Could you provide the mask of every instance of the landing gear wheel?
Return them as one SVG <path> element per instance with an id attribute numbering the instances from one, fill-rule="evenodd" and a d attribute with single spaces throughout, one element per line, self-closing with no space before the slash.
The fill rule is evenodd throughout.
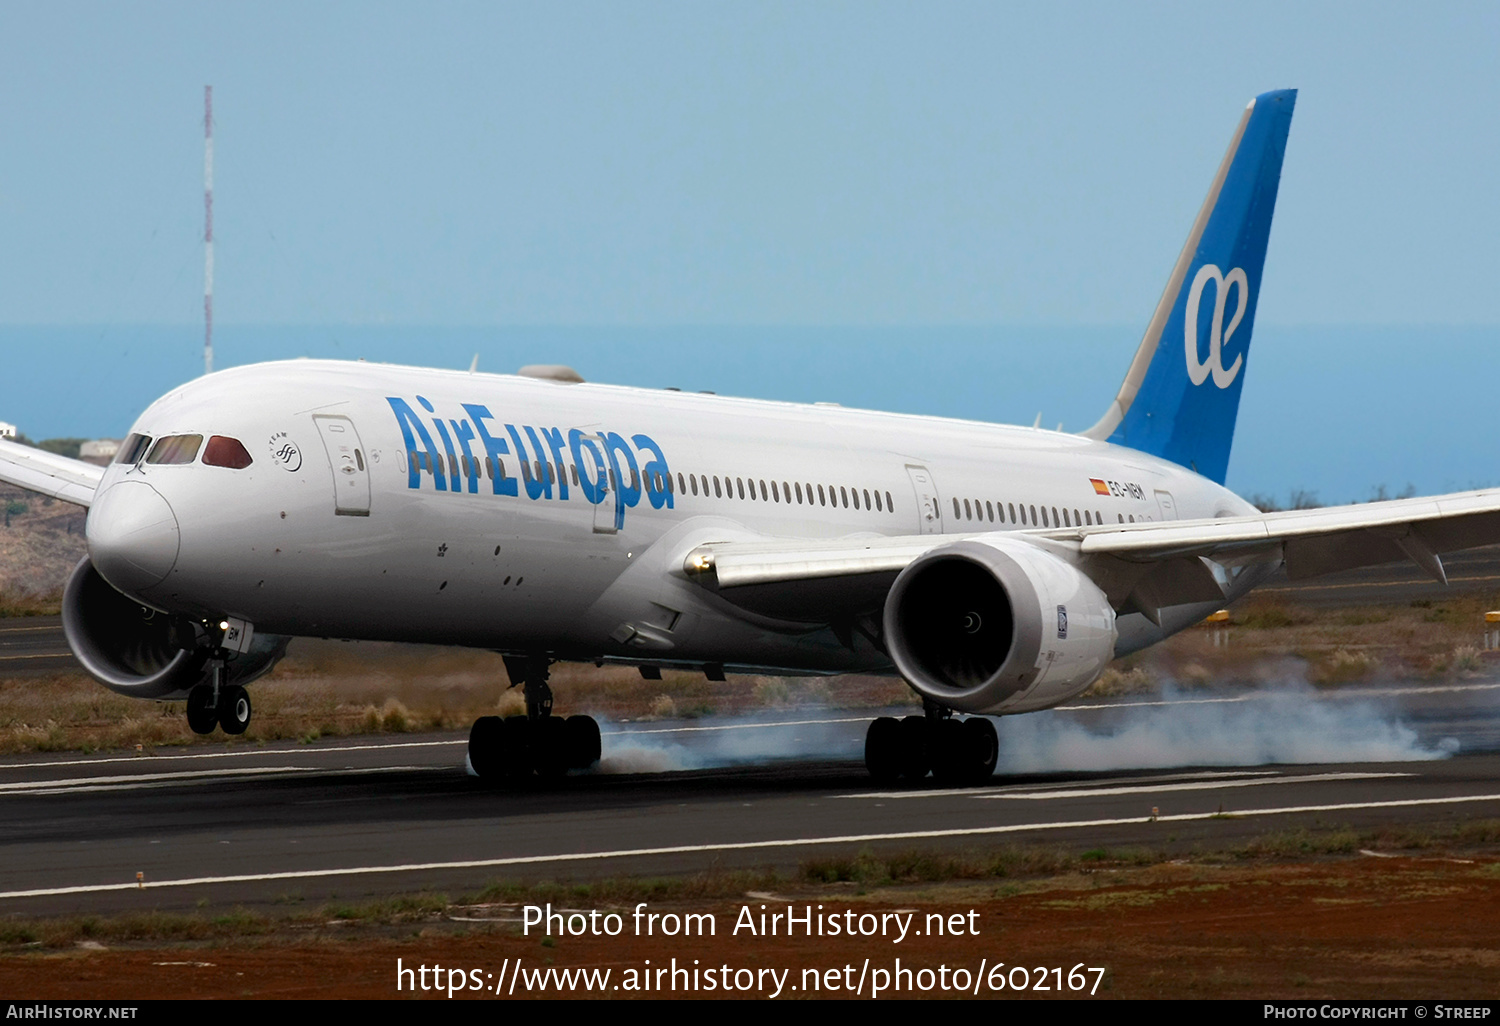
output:
<path id="1" fill-rule="evenodd" d="M 509 716 L 502 721 L 503 729 L 500 746 L 501 752 L 500 762 L 506 776 L 519 777 L 529 775 L 533 767 L 531 752 L 533 736 L 532 723 L 525 715 Z"/>
<path id="2" fill-rule="evenodd" d="M 901 770 L 900 745 L 901 722 L 892 717 L 880 717 L 872 721 L 867 731 L 865 746 L 865 764 L 871 776 L 878 784 L 893 784 L 900 776 Z"/>
<path id="3" fill-rule="evenodd" d="M 994 723 L 986 717 L 974 716 L 962 722 L 963 743 L 961 747 L 965 763 L 964 781 L 971 785 L 983 784 L 993 776 L 998 760 L 998 736 Z"/>
<path id="4" fill-rule="evenodd" d="M 926 777 L 931 768 L 931 725 L 925 716 L 914 715 L 905 717 L 899 722 L 899 756 L 901 777 L 910 781 L 919 781 Z"/>
<path id="5" fill-rule="evenodd" d="M 235 685 L 221 689 L 218 713 L 219 724 L 226 734 L 239 735 L 245 732 L 252 718 L 252 708 L 248 694 L 243 687 Z"/>
<path id="6" fill-rule="evenodd" d="M 563 718 L 547 716 L 531 722 L 532 746 L 534 766 L 538 774 L 545 778 L 556 778 L 564 775 L 569 768 L 569 757 L 567 728 Z"/>
<path id="7" fill-rule="evenodd" d="M 963 722 L 949 718 L 930 723 L 932 741 L 931 748 L 933 775 L 942 784 L 951 786 L 966 784 L 971 776 L 967 739 Z"/>
<path id="8" fill-rule="evenodd" d="M 186 706 L 186 714 L 188 723 L 193 732 L 202 735 L 211 734 L 218 724 L 218 714 L 213 702 L 213 688 L 200 684 L 189 691 Z"/>
<path id="9" fill-rule="evenodd" d="M 477 718 L 471 728 L 468 746 L 469 764 L 476 776 L 483 780 L 494 780 L 504 773 L 504 722 L 498 715 Z"/>
<path id="10" fill-rule="evenodd" d="M 574 769 L 588 769 L 599 762 L 602 754 L 602 740 L 599 726 L 593 717 L 585 715 L 574 715 L 565 720 L 565 749 L 567 753 L 569 766 Z"/>

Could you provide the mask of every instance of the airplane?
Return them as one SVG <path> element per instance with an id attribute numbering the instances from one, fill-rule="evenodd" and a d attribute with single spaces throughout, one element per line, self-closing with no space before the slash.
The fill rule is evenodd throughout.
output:
<path id="1" fill-rule="evenodd" d="M 554 715 L 548 667 L 558 660 L 634 665 L 649 679 L 668 669 L 724 674 L 899 674 L 923 701 L 923 715 L 875 718 L 866 732 L 865 761 L 874 779 L 974 783 L 994 774 L 999 747 L 992 717 L 1050 708 L 1081 694 L 1112 661 L 1190 626 L 1284 568 L 1293 579 L 1407 558 L 1446 584 L 1441 554 L 1500 540 L 1500 490 L 1263 514 L 1224 485 L 1296 90 L 1259 94 L 1246 108 L 1118 392 L 1099 422 L 1083 433 L 589 383 L 567 367 L 530 367 L 513 376 L 339 361 L 295 360 L 224 369 L 177 387 L 143 412 L 108 468 L 0 442 L 0 479 L 87 507 L 87 554 L 67 580 L 62 609 L 67 642 L 83 667 L 106 688 L 145 699 L 184 700 L 193 731 L 243 733 L 253 716 L 247 685 L 271 669 L 295 635 L 472 646 L 501 653 L 511 685 L 524 688 L 526 716 L 478 718 L 469 735 L 467 767 L 484 780 L 560 775 L 599 760 L 601 732 L 592 717 Z"/>

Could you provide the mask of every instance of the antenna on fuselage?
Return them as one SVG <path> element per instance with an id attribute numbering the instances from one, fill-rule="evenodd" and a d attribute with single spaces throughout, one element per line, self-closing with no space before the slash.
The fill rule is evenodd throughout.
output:
<path id="1" fill-rule="evenodd" d="M 212 328 L 213 324 L 213 188 L 212 86 L 208 84 L 205 88 L 205 113 L 204 117 L 205 137 L 205 258 L 204 297 L 205 325 L 204 359 L 205 375 L 213 372 L 213 361 Z"/>
<path id="2" fill-rule="evenodd" d="M 479 359 L 479 355 L 476 351 L 474 355 L 469 368 L 469 373 L 475 373 L 477 370 Z"/>

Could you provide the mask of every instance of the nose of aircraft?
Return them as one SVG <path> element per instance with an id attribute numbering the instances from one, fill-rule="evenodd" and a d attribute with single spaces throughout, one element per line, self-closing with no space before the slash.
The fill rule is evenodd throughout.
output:
<path id="1" fill-rule="evenodd" d="M 86 534 L 91 561 L 100 574 L 116 588 L 126 592 L 135 592 L 153 586 L 166 578 L 176 562 L 180 541 L 179 526 L 170 505 L 152 486 L 142 481 L 123 481 L 108 489 L 91 505 L 86 524 Z"/>

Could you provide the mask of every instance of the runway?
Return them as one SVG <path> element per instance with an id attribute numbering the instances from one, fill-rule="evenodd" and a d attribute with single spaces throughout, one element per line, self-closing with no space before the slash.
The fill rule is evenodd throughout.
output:
<path id="1" fill-rule="evenodd" d="M 503 877 L 545 879 L 690 873 L 730 867 L 793 866 L 812 856 L 869 849 L 960 848 L 1009 843 L 1055 843 L 1078 847 L 1139 845 L 1187 851 L 1294 827 L 1431 822 L 1500 817 L 1500 685 L 1483 682 L 1426 689 L 1345 689 L 1336 696 L 1202 696 L 1165 702 L 1106 702 L 1014 719 L 1015 725 L 1061 723 L 1103 738 L 1166 718 L 1187 723 L 1185 710 L 1234 709 L 1239 717 L 1286 716 L 1286 701 L 1317 723 L 1329 717 L 1359 726 L 1366 715 L 1406 732 L 1405 758 L 1284 765 L 1170 765 L 1170 753 L 1152 768 L 1011 772 L 978 789 L 875 788 L 855 758 L 866 719 L 837 713 L 786 714 L 767 722 L 620 724 L 606 728 L 606 763 L 625 770 L 654 756 L 669 764 L 698 758 L 716 765 L 651 773 L 599 773 L 531 786 L 488 788 L 462 771 L 463 738 L 435 735 L 264 747 L 206 747 L 151 755 L 58 756 L 0 759 L 0 914 L 51 914 L 348 900 L 426 889 L 457 896 Z M 809 759 L 803 748 L 839 756 Z"/>

